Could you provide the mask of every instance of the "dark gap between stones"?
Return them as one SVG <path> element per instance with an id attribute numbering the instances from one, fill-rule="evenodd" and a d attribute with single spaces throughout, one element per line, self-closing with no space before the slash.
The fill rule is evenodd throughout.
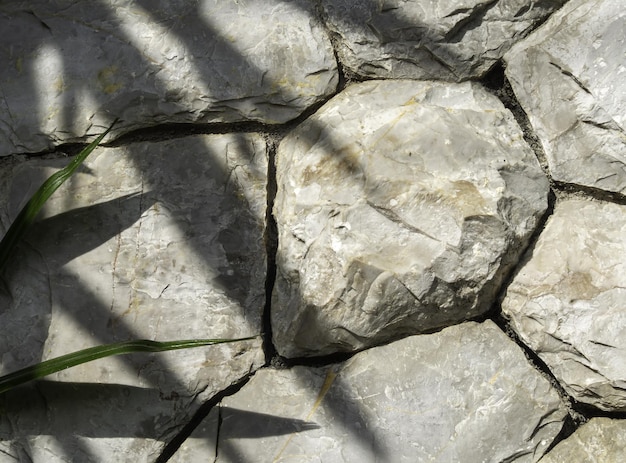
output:
<path id="1" fill-rule="evenodd" d="M 569 196 L 579 196 L 587 199 L 590 198 L 623 206 L 626 205 L 626 194 L 608 191 L 588 186 L 558 181 L 554 180 L 554 184 L 555 188 L 558 188 L 559 192 L 565 193 Z"/>
<path id="2" fill-rule="evenodd" d="M 251 379 L 255 372 L 252 372 L 243 378 L 219 392 L 201 405 L 191 418 L 178 433 L 164 448 L 161 453 L 155 461 L 155 463 L 166 463 L 179 449 L 185 441 L 209 414 L 213 407 L 219 404 L 223 399 L 236 393 Z M 218 432 L 216 438 L 218 440 L 220 426 L 218 426 Z M 216 439 L 215 445 L 217 449 L 218 442 Z"/>
<path id="3" fill-rule="evenodd" d="M 273 214 L 273 207 L 277 189 L 276 168 L 275 159 L 277 148 L 278 140 L 268 136 L 266 137 L 268 161 L 267 184 L 267 199 L 265 239 L 267 262 L 265 289 L 266 297 L 265 304 L 262 316 L 262 330 L 263 348 L 266 365 L 270 365 L 278 354 L 272 340 L 271 307 L 272 293 L 276 277 L 276 258 L 278 243 L 278 236 L 276 220 Z"/>
<path id="4" fill-rule="evenodd" d="M 576 402 L 563 388 L 559 382 L 545 363 L 536 353 L 521 340 L 504 315 L 501 313 L 491 319 L 500 329 L 522 349 L 529 363 L 546 378 L 557 392 L 566 406 L 568 414 L 559 433 L 552 442 L 544 454 L 546 453 L 560 442 L 564 440 L 574 433 L 580 426 L 589 420 L 589 416 L 580 412 L 576 406 Z"/>
<path id="5" fill-rule="evenodd" d="M 542 169 L 550 182 L 553 187 L 553 181 L 549 171 L 547 159 L 541 143 L 534 131 L 527 115 L 519 103 L 511 86 L 505 74 L 505 69 L 503 61 L 499 60 L 484 77 L 481 82 L 490 92 L 500 99 L 503 104 L 513 115 L 516 121 L 522 130 L 524 139 L 534 152 Z"/>

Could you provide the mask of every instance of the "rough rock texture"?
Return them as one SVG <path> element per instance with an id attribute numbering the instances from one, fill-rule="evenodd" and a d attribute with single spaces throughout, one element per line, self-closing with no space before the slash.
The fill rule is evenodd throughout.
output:
<path id="1" fill-rule="evenodd" d="M 624 265 L 626 62 L 622 0 L 177 0 L 4 0 L 0 6 L 0 235 L 43 178 L 66 163 L 73 148 L 58 144 L 90 139 L 119 117 L 110 145 L 100 148 L 51 201 L 0 279 L 0 374 L 86 346 L 134 338 L 171 339 L 264 335 L 249 342 L 168 353 L 108 358 L 15 388 L 0 396 L 0 463 L 120 462 L 133 463 L 259 462 L 346 461 L 536 462 L 549 446 L 557 445 L 543 461 L 626 460 L 624 446 Z M 511 115 L 493 95 L 499 95 L 516 117 L 535 153 L 530 151 Z M 276 354 L 269 335 L 273 330 L 281 355 L 317 357 L 287 361 Z M 187 439 L 201 413 L 221 401 Z M 505 333 L 528 349 L 529 362 Z M 274 205 L 276 227 L 267 205 Z"/>
<path id="2" fill-rule="evenodd" d="M 499 101 L 475 84 L 452 84 L 406 81 L 371 81 L 349 87 L 282 141 L 277 154 L 278 191 L 274 210 L 279 231 L 278 274 L 274 290 L 272 318 L 275 343 L 280 354 L 289 357 L 306 356 L 361 349 L 411 333 L 417 333 L 459 322 L 483 313 L 489 308 L 505 271 L 520 252 L 545 209 L 548 183 L 512 116 Z"/>
<path id="3" fill-rule="evenodd" d="M 288 371 L 262 370 L 238 393 L 224 400 L 220 407 L 221 422 L 216 461 L 220 463 L 263 461 L 300 462 L 304 461 L 337 462 L 528 462 L 537 461 L 561 427 L 566 411 L 548 381 L 528 365 L 521 350 L 491 322 L 481 324 L 469 323 L 448 328 L 435 334 L 410 337 L 385 346 L 359 353 L 346 363 L 326 368 L 296 367 Z"/>
<path id="4" fill-rule="evenodd" d="M 626 58 L 624 44 L 624 31 L 626 27 L 626 13 L 623 0 L 572 0 L 531 36 L 514 47 L 505 57 L 507 64 L 506 73 L 516 94 L 544 148 L 552 176 L 559 181 L 578 184 L 622 193 L 626 191 L 626 88 L 623 84 L 626 73 Z"/>
<path id="5" fill-rule="evenodd" d="M 622 420 L 615 420 L 608 418 L 594 418 L 581 427 L 571 436 L 560 443 L 540 460 L 541 463 L 562 463 L 566 462 L 587 463 L 622 463 L 626 456 L 626 422 Z"/>
<path id="6" fill-rule="evenodd" d="M 215 462 L 217 451 L 217 438 L 219 430 L 220 420 L 220 409 L 216 405 L 195 429 L 191 435 L 185 440 L 176 452 L 168 461 L 168 463 L 186 463 Z"/>
<path id="7" fill-rule="evenodd" d="M 384 0 L 321 0 L 328 26 L 334 34 L 342 64 L 351 71 L 362 77 L 377 78 L 399 78 L 440 79 L 456 81 L 480 77 L 486 73 L 514 43 L 524 37 L 537 23 L 563 4 L 566 0 L 552 0 L 537 2 L 530 2 L 526 0 L 446 0 L 430 1 Z"/>
<path id="8" fill-rule="evenodd" d="M 626 206 L 572 199 L 558 203 L 528 261 L 515 277 L 508 289 L 502 307 L 520 338 L 540 356 L 568 392 L 577 400 L 607 410 L 626 411 L 626 311 L 624 305 L 626 295 Z"/>
<path id="9" fill-rule="evenodd" d="M 39 361 L 94 345 L 133 339 L 164 340 L 255 336 L 261 332 L 261 315 L 265 301 L 266 252 L 264 242 L 267 162 L 265 141 L 258 135 L 231 134 L 196 136 L 157 143 L 135 143 L 122 148 L 101 149 L 91 155 L 84 167 L 48 201 L 41 221 L 28 237 L 7 273 L 6 282 L 11 295 L 0 294 L 0 369 L 3 374 Z M 144 462 L 180 429 L 203 401 L 264 363 L 260 340 L 151 355 L 138 355 L 100 360 L 55 374 L 56 383 L 2 396 L 5 411 L 0 428 L 0 439 L 19 449 L 37 448 L 33 460 L 63 461 L 64 451 L 76 461 L 125 461 L 127 451 Z M 60 166 L 59 160 L 34 159 L 14 165 L 4 163 L 0 179 L 1 216 L 3 229 L 43 178 Z M 85 446 L 98 456 L 88 457 Z"/>
<path id="10" fill-rule="evenodd" d="M 337 84 L 337 67 L 330 41 L 313 14 L 311 1 L 256 0 L 252 2 L 209 0 L 189 2 L 111 0 L 106 2 L 63 0 L 5 1 L 0 7 L 0 28 L 2 35 L 0 78 L 0 155 L 41 151 L 61 143 L 79 141 L 92 134 L 101 132 L 116 117 L 121 118 L 117 132 L 166 123 L 228 122 L 246 120 L 280 123 L 297 117 L 303 110 L 334 92 Z"/>

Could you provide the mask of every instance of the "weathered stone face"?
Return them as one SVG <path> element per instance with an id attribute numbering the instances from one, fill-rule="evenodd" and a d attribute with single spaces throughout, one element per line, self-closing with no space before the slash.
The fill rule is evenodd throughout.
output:
<path id="1" fill-rule="evenodd" d="M 566 0 L 553 0 L 538 2 L 529 2 L 525 0 L 497 0 L 493 1 L 471 0 L 408 1 L 403 0 L 322 0 L 327 23 L 336 38 L 339 55 L 344 66 L 357 75 L 370 78 L 394 78 L 441 79 L 451 81 L 459 81 L 483 76 L 507 50 L 547 16 L 563 4 Z"/>
<path id="2" fill-rule="evenodd" d="M 138 143 L 119 148 L 100 148 L 46 204 L 43 216 L 31 232 L 4 277 L 12 296 L 0 295 L 0 368 L 2 375 L 37 362 L 96 345 L 136 339 L 172 340 L 202 338 L 236 338 L 258 335 L 261 331 L 261 316 L 265 302 L 266 253 L 264 244 L 267 166 L 266 145 L 260 135 L 232 134 L 187 137 L 158 143 Z M 76 461 L 90 461 L 80 455 L 83 444 L 110 460 L 126 461 L 126 454 L 136 447 L 138 459 L 160 451 L 198 408 L 202 402 L 264 363 L 260 339 L 246 342 L 148 355 L 136 355 L 105 359 L 65 370 L 51 377 L 59 382 L 13 391 L 0 398 L 0 438 L 19 448 L 31 446 L 55 450 L 62 441 Z M 40 182 L 68 160 L 33 159 L 17 164 L 1 164 L 0 193 L 3 229 Z M 81 391 L 73 405 L 66 402 L 76 388 Z M 80 389 L 85 382 L 94 386 Z"/>
<path id="3" fill-rule="evenodd" d="M 439 462 L 536 461 L 561 428 L 566 411 L 557 394 L 546 379 L 527 363 L 522 351 L 491 322 L 481 324 L 467 323 L 448 328 L 438 333 L 412 337 L 357 354 L 346 363 L 324 368 L 296 367 L 288 371 L 262 370 L 238 393 L 222 401 L 220 408 L 222 423 L 217 444 L 217 462 L 254 461 L 394 462 L 435 461 Z"/>
<path id="4" fill-rule="evenodd" d="M 572 0 L 552 17 L 543 27 L 513 48 L 505 57 L 507 64 L 507 75 L 516 94 L 545 150 L 551 174 L 556 180 L 622 193 L 626 192 L 626 90 L 622 83 L 626 74 L 626 61 L 624 53 L 624 31 L 626 27 L 626 16 L 623 2 L 619 0 Z"/>
<path id="5" fill-rule="evenodd" d="M 605 410 L 626 411 L 626 395 L 624 388 L 626 377 L 626 312 L 623 307 L 626 293 L 626 207 L 614 204 L 593 202 L 582 200 L 566 200 L 557 205 L 527 263 L 519 272 L 508 289 L 502 307 L 520 338 L 540 356 L 569 394 L 577 400 Z"/>
<path id="6" fill-rule="evenodd" d="M 0 461 L 26 463 L 255 461 L 394 462 L 437 461 L 530 463 L 611 460 L 621 463 L 626 433 L 621 419 L 590 419 L 599 412 L 621 418 L 626 410 L 625 314 L 626 96 L 625 14 L 623 0 L 31 0 L 4 0 L 0 10 L 0 237 L 42 180 L 68 162 L 65 143 L 88 141 L 120 118 L 107 140 L 50 200 L 0 279 L 0 375 L 85 347 L 129 339 L 172 340 L 263 335 L 242 343 L 163 353 L 109 357 L 0 393 Z M 188 439 L 186 432 L 213 403 L 210 414 Z"/>
<path id="7" fill-rule="evenodd" d="M 557 445 L 541 459 L 541 463 L 558 463 L 574 461 L 581 463 L 612 462 L 621 462 L 626 454 L 626 422 L 622 420 L 599 417 L 595 417 L 581 427 L 571 436 Z"/>
<path id="8" fill-rule="evenodd" d="M 411 81 L 373 81 L 351 86 L 283 140 L 277 154 L 278 191 L 274 211 L 278 225 L 277 281 L 274 289 L 272 319 L 275 342 L 280 353 L 288 357 L 356 350 L 411 333 L 428 331 L 479 315 L 489 308 L 504 272 L 526 241 L 546 207 L 547 181 L 514 120 L 500 102 L 475 84 L 456 85 Z"/>
<path id="9" fill-rule="evenodd" d="M 257 121 L 273 124 L 286 122 L 335 91 L 338 77 L 336 63 L 330 42 L 312 11 L 312 3 L 305 1 L 260 0 L 252 2 L 208 0 L 194 2 L 138 1 L 118 0 L 103 2 L 64 0 L 38 0 L 34 1 L 15 1 L 0 5 L 0 29 L 3 33 L 0 61 L 7 64 L 0 67 L 0 154 L 43 151 L 61 143 L 81 141 L 108 126 L 114 118 L 121 118 L 113 134 L 164 123 L 189 123 Z"/>

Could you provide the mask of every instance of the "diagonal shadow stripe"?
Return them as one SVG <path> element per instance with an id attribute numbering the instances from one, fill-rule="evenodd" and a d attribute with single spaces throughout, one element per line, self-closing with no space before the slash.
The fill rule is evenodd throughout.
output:
<path id="1" fill-rule="evenodd" d="M 116 384 L 81 383 L 46 381 L 45 380 L 7 392 L 8 398 L 1 412 L 9 417 L 8 422 L 19 416 L 19 420 L 33 423 L 28 434 L 45 435 L 52 435 L 60 439 L 76 436 L 91 438 L 131 438 L 115 424 L 128 421 L 136 431 L 132 437 L 152 439 L 161 432 L 157 429 L 163 424 L 151 418 L 158 414 L 163 419 L 170 411 L 172 398 L 163 398 L 159 390 Z M 238 427 L 236 438 L 258 438 L 288 434 L 320 428 L 316 423 L 306 420 L 286 418 L 268 414 L 252 412 L 229 407 L 228 412 L 231 418 L 247 422 L 249 426 Z M 95 402 L 107 404 L 107 411 L 96 420 L 91 415 L 81 412 Z M 15 438 L 6 422 L 0 429 L 0 441 Z M 136 405 L 150 402 L 154 404 L 150 410 L 139 410 Z M 131 354 L 140 357 L 144 354 Z"/>

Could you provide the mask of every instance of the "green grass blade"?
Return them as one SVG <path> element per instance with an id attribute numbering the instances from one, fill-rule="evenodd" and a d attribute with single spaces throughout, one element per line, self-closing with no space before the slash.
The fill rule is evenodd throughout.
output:
<path id="1" fill-rule="evenodd" d="M 17 386 L 25 383 L 80 364 L 110 356 L 142 352 L 159 352 L 228 343 L 250 340 L 256 338 L 255 336 L 235 339 L 199 339 L 162 342 L 147 340 L 136 340 L 98 346 L 82 350 L 45 361 L 0 377 L 0 395 Z"/>
<path id="2" fill-rule="evenodd" d="M 74 172 L 82 163 L 91 152 L 96 148 L 113 127 L 117 121 L 116 119 L 109 128 L 86 147 L 76 156 L 72 160 L 66 167 L 49 177 L 39 188 L 22 209 L 0 242 L 0 272 L 1 274 L 15 250 L 17 244 L 27 229 L 32 223 L 43 206 L 49 198 Z"/>

